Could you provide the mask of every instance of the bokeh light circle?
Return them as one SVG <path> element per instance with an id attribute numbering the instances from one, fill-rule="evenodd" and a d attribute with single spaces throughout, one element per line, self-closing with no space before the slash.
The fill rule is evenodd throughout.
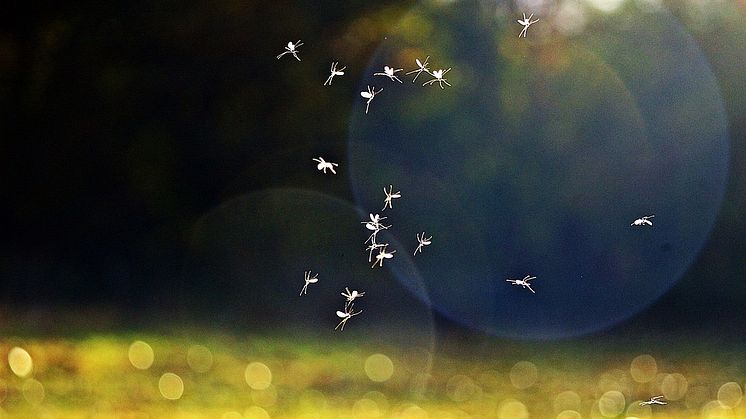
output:
<path id="1" fill-rule="evenodd" d="M 376 211 L 383 203 L 382 187 L 392 184 L 403 195 L 387 213 L 397 224 L 396 237 L 414 250 L 416 232 L 433 234 L 433 243 L 414 259 L 426 283 L 433 307 L 454 321 L 490 333 L 514 338 L 549 339 L 574 336 L 607 328 L 641 311 L 669 289 L 689 267 L 709 235 L 723 198 L 729 158 L 727 127 L 720 91 L 705 56 L 677 19 L 665 10 L 642 11 L 632 7 L 565 32 L 562 25 L 573 16 L 543 16 L 530 38 L 517 38 L 514 12 L 501 3 L 456 1 L 442 2 L 419 1 L 383 41 L 358 86 L 384 88 L 365 115 L 365 102 L 358 97 L 350 120 L 348 165 L 355 199 L 360 207 Z M 430 69 L 453 67 L 446 77 L 453 87 L 422 86 L 427 74 L 414 83 L 409 75 L 402 84 L 371 75 L 387 65 L 410 70 L 428 55 Z M 504 281 L 533 274 L 535 294 Z M 629 224 L 638 217 L 655 214 L 653 228 L 634 228 Z"/>
<path id="2" fill-rule="evenodd" d="M 33 368 L 33 361 L 29 353 L 25 349 L 18 347 L 13 347 L 8 354 L 8 362 L 10 367 L 14 374 L 20 377 L 25 377 L 30 374 Z"/>
<path id="3" fill-rule="evenodd" d="M 378 382 L 384 382 L 390 379 L 394 373 L 394 365 L 391 359 L 387 356 L 383 354 L 374 354 L 365 359 L 364 368 L 366 374 L 371 381 Z"/>
<path id="4" fill-rule="evenodd" d="M 147 343 L 143 341 L 135 341 L 130 346 L 128 352 L 128 358 L 133 366 L 138 369 L 145 370 L 151 367 L 154 361 L 154 352 L 151 346 Z"/>
<path id="5" fill-rule="evenodd" d="M 180 376 L 174 373 L 166 372 L 160 378 L 158 384 L 159 391 L 163 397 L 169 400 L 177 400 L 182 397 L 184 390 L 184 383 Z"/>
<path id="6" fill-rule="evenodd" d="M 246 383 L 254 390 L 263 390 L 268 388 L 272 382 L 272 374 L 270 368 L 262 362 L 252 362 L 247 365 L 244 375 Z"/>

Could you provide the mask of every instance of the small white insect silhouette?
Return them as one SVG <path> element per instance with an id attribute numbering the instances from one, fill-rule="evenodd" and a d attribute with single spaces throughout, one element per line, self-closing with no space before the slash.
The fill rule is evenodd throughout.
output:
<path id="1" fill-rule="evenodd" d="M 421 62 L 417 57 L 415 61 L 419 68 L 408 72 L 404 75 L 408 75 L 416 73 L 415 78 L 411 81 L 414 83 L 418 77 L 422 72 L 425 72 L 429 74 L 432 74 L 428 68 L 427 67 L 428 61 L 430 57 L 431 56 L 427 56 L 424 62 Z"/>
<path id="2" fill-rule="evenodd" d="M 531 276 L 527 275 L 522 279 L 507 279 L 506 281 L 511 283 L 515 285 L 519 285 L 523 287 L 524 288 L 528 288 L 532 293 L 536 293 L 535 292 L 531 287 L 529 283 L 530 280 L 536 279 L 536 277 Z"/>
<path id="3" fill-rule="evenodd" d="M 330 85 L 332 84 L 332 80 L 334 76 L 340 76 L 345 74 L 343 70 L 345 70 L 347 66 L 340 68 L 342 69 L 337 69 L 338 62 L 332 62 L 330 71 L 331 73 L 330 75 L 325 82 L 324 85 Z"/>
<path id="4" fill-rule="evenodd" d="M 374 73 L 374 76 L 385 76 L 389 78 L 389 79 L 393 81 L 398 81 L 399 83 L 403 83 L 402 82 L 396 75 L 395 77 L 395 73 L 402 71 L 404 70 L 402 69 L 396 69 L 386 66 L 384 66 L 384 72 L 382 72 Z"/>
<path id="5" fill-rule="evenodd" d="M 377 91 L 376 92 L 374 87 L 373 89 L 369 86 L 368 86 L 366 91 L 360 93 L 360 95 L 364 98 L 368 99 L 366 103 L 366 115 L 368 112 L 370 103 L 374 99 L 375 95 L 383 91 L 383 88 Z"/>
<path id="6" fill-rule="evenodd" d="M 388 244 L 385 245 L 380 248 L 379 253 L 376 257 L 376 260 L 370 268 L 374 268 L 377 264 L 381 267 L 382 267 L 384 259 L 389 259 L 393 258 L 393 254 L 396 253 L 396 249 L 390 252 L 386 252 L 386 248 Z"/>
<path id="7" fill-rule="evenodd" d="M 366 221 L 360 222 L 369 230 L 373 231 L 373 232 L 364 243 L 371 241 L 372 244 L 376 245 L 376 236 L 379 231 L 387 229 L 391 227 L 391 225 L 387 226 L 384 225 L 380 222 L 388 217 L 382 217 L 378 214 L 369 214 L 370 218 L 370 221 Z M 369 248 L 365 250 L 370 250 Z"/>
<path id="8" fill-rule="evenodd" d="M 326 170 L 328 169 L 333 173 L 331 174 L 336 174 L 334 167 L 336 167 L 339 165 L 336 163 L 331 162 L 327 162 L 322 158 L 324 157 L 319 157 L 317 158 L 319 159 L 315 158 L 311 159 L 315 162 L 318 162 L 317 169 L 321 171 L 325 174 L 327 173 Z"/>
<path id="9" fill-rule="evenodd" d="M 663 396 L 655 396 L 646 401 L 640 402 L 639 405 L 641 406 L 657 404 L 658 405 L 667 405 L 667 403 L 664 398 Z"/>
<path id="10" fill-rule="evenodd" d="M 425 232 L 423 231 L 421 235 L 417 232 L 416 236 L 419 244 L 416 249 L 414 253 L 415 256 L 419 250 L 421 254 L 423 246 L 427 246 L 431 244 L 432 236 L 428 238 L 425 237 Z"/>
<path id="11" fill-rule="evenodd" d="M 450 87 L 451 86 L 448 82 L 443 76 L 452 69 L 448 67 L 447 71 L 442 69 L 434 71 L 430 74 L 435 78 L 422 84 L 423 86 L 427 85 L 431 85 L 436 82 L 439 83 L 440 88 L 443 89 L 443 83 Z"/>
<path id="12" fill-rule="evenodd" d="M 538 17 L 535 21 L 531 21 L 532 16 L 533 18 L 533 12 L 527 19 L 525 13 L 523 13 L 523 20 L 517 20 L 518 23 L 524 26 L 524 27 L 519 35 L 519 37 L 523 36 L 524 38 L 526 37 L 529 26 L 539 21 Z"/>
<path id="13" fill-rule="evenodd" d="M 318 282 L 318 274 L 311 276 L 311 271 L 305 271 L 304 273 L 304 277 L 305 283 L 299 295 L 302 295 L 307 294 L 307 289 L 309 284 L 310 284 Z"/>
<path id="14" fill-rule="evenodd" d="M 344 330 L 344 327 L 347 321 L 354 316 L 359 314 L 363 311 L 361 310 L 357 312 L 353 312 L 353 303 L 345 306 L 345 311 L 336 311 L 337 316 L 342 319 L 339 323 L 334 330 L 336 330 L 341 327 L 340 330 Z"/>
<path id="15" fill-rule="evenodd" d="M 631 224 L 629 225 L 634 226 L 648 225 L 651 226 L 653 225 L 651 221 L 648 220 L 653 217 L 654 219 L 655 215 L 651 215 L 649 216 L 645 216 L 637 219 Z"/>
<path id="16" fill-rule="evenodd" d="M 401 198 L 401 191 L 393 192 L 393 187 L 394 186 L 390 185 L 390 188 L 388 192 L 384 186 L 383 190 L 386 196 L 384 206 L 382 210 L 383 212 L 387 206 L 392 209 L 392 200 L 395 199 Z"/>
<path id="17" fill-rule="evenodd" d="M 370 263 L 372 260 L 372 254 L 376 249 L 387 246 L 387 244 L 383 243 L 375 243 L 375 237 L 372 237 L 372 243 L 365 249 L 369 251 L 369 257 L 368 262 Z M 370 237 L 369 240 L 371 239 Z"/>
<path id="18" fill-rule="evenodd" d="M 301 61 L 297 54 L 299 52 L 297 48 L 304 44 L 299 39 L 295 44 L 292 42 L 288 42 L 287 46 L 285 48 L 286 51 L 278 55 L 277 58 L 278 60 L 283 56 L 286 54 L 291 54 L 299 61 Z"/>
<path id="19" fill-rule="evenodd" d="M 345 292 L 341 293 L 342 296 L 346 297 L 346 302 L 345 307 L 347 308 L 348 305 L 352 304 L 352 303 L 356 298 L 360 298 L 364 296 L 366 292 L 359 292 L 356 290 L 350 291 L 347 286 L 346 288 L 345 286 Z"/>

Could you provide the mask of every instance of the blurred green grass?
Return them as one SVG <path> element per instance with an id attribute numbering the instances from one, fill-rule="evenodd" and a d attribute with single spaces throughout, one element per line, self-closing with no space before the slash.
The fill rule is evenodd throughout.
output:
<path id="1" fill-rule="evenodd" d="M 746 404 L 741 401 L 744 382 L 743 351 L 715 349 L 701 342 L 689 344 L 672 343 L 669 350 L 652 349 L 650 355 L 631 345 L 585 341 L 550 343 L 515 343 L 486 339 L 481 346 L 457 338 L 440 344 L 435 355 L 427 349 L 391 346 L 340 333 L 340 340 L 329 342 L 293 334 L 239 336 L 234 334 L 194 330 L 166 335 L 129 332 L 70 337 L 5 337 L 0 340 L 0 414 L 4 417 L 35 418 L 485 418 L 746 418 Z M 669 400 L 668 406 L 640 407 L 638 402 L 663 393 Z"/>

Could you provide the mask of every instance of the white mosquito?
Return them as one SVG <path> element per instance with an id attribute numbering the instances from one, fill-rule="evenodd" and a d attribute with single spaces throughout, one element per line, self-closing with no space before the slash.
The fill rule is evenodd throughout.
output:
<path id="1" fill-rule="evenodd" d="M 425 232 L 423 231 L 421 235 L 417 232 L 416 236 L 419 244 L 416 249 L 414 253 L 415 256 L 419 250 L 421 254 L 423 246 L 427 246 L 431 244 L 432 236 L 428 238 L 425 237 Z"/>
<path id="2" fill-rule="evenodd" d="M 372 260 L 372 254 L 376 249 L 387 246 L 387 244 L 383 243 L 375 243 L 375 237 L 372 237 L 373 241 L 373 242 L 365 249 L 369 251 L 369 257 L 368 262 L 370 263 Z M 370 237 L 369 240 L 371 239 Z"/>
<path id="3" fill-rule="evenodd" d="M 345 286 L 345 292 L 341 293 L 342 296 L 346 297 L 346 302 L 345 307 L 353 303 L 353 302 L 356 298 L 360 298 L 364 296 L 366 292 L 359 292 L 356 290 L 350 291 L 347 286 L 346 288 Z"/>
<path id="4" fill-rule="evenodd" d="M 388 217 L 382 217 L 378 214 L 369 214 L 370 218 L 370 221 L 366 221 L 360 222 L 369 230 L 374 231 L 368 238 L 365 242 L 371 241 L 372 245 L 376 245 L 376 236 L 379 231 L 387 229 L 391 227 L 391 225 L 386 226 L 380 222 Z M 365 249 L 368 250 L 373 250 L 369 249 Z"/>
<path id="5" fill-rule="evenodd" d="M 529 26 L 539 21 L 538 17 L 535 21 L 531 21 L 532 16 L 533 18 L 533 13 L 527 18 L 524 12 L 523 14 L 523 20 L 517 20 L 517 22 L 523 26 L 525 26 L 524 27 L 519 35 L 519 37 L 523 36 L 524 38 L 526 37 Z"/>
<path id="6" fill-rule="evenodd" d="M 322 158 L 324 157 L 318 157 L 318 159 L 316 158 L 311 159 L 316 162 L 318 162 L 317 169 L 321 171 L 325 174 L 327 173 L 326 170 L 328 169 L 333 173 L 331 174 L 336 174 L 334 167 L 336 167 L 339 165 L 336 163 L 331 162 L 327 162 Z"/>
<path id="7" fill-rule="evenodd" d="M 403 83 L 402 82 L 396 75 L 395 77 L 395 73 L 402 71 L 404 70 L 402 69 L 396 69 L 386 66 L 384 66 L 384 72 L 382 72 L 374 73 L 374 76 L 385 76 L 389 78 L 389 79 L 393 81 L 398 81 L 399 83 Z"/>
<path id="8" fill-rule="evenodd" d="M 629 225 L 634 226 L 648 225 L 651 226 L 653 225 L 651 221 L 648 220 L 653 217 L 654 219 L 655 215 L 648 215 L 650 216 L 645 216 L 637 219 L 631 224 Z"/>
<path id="9" fill-rule="evenodd" d="M 307 294 L 307 289 L 309 284 L 316 283 L 318 282 L 318 274 L 311 276 L 311 271 L 305 271 L 304 273 L 304 277 L 305 283 L 299 295 L 302 295 Z"/>
<path id="10" fill-rule="evenodd" d="M 422 84 L 423 86 L 427 85 L 431 85 L 438 82 L 441 89 L 443 89 L 443 83 L 450 87 L 451 86 L 448 82 L 443 76 L 452 69 L 448 67 L 447 71 L 442 69 L 434 71 L 430 74 L 435 78 Z"/>
<path id="11" fill-rule="evenodd" d="M 297 54 L 299 52 L 297 48 L 304 44 L 299 39 L 295 44 L 292 42 L 288 42 L 287 46 L 285 47 L 285 51 L 277 56 L 278 61 L 283 55 L 287 54 L 291 54 L 299 61 L 301 61 Z"/>
<path id="12" fill-rule="evenodd" d="M 381 93 L 383 90 L 383 88 L 375 92 L 375 88 L 370 88 L 372 87 L 368 86 L 366 91 L 360 93 L 360 95 L 364 98 L 368 99 L 366 103 L 366 115 L 368 112 L 370 103 L 374 99 L 375 95 Z"/>
<path id="13" fill-rule="evenodd" d="M 428 68 L 427 67 L 428 61 L 430 57 L 431 56 L 427 56 L 424 62 L 421 62 L 418 57 L 416 60 L 415 60 L 419 68 L 406 73 L 405 75 L 409 75 L 415 73 L 417 73 L 412 81 L 414 83 L 419 75 L 423 72 L 425 72 L 429 74 L 432 74 Z"/>
<path id="14" fill-rule="evenodd" d="M 376 255 L 376 260 L 370 268 L 374 268 L 377 264 L 381 267 L 382 267 L 384 259 L 389 259 L 393 258 L 393 254 L 397 251 L 395 250 L 394 250 L 390 252 L 386 252 L 386 247 L 389 245 L 387 244 L 383 246 L 382 246 L 380 250 L 378 255 Z"/>
<path id="15" fill-rule="evenodd" d="M 519 285 L 523 287 L 524 288 L 528 288 L 532 293 L 536 293 L 535 292 L 531 287 L 529 283 L 532 280 L 537 278 L 532 276 L 527 275 L 522 279 L 516 279 L 518 280 L 510 279 L 505 280 L 515 285 Z"/>
<path id="16" fill-rule="evenodd" d="M 646 401 L 640 402 L 639 404 L 640 406 L 651 405 L 655 404 L 658 405 L 667 405 L 667 403 L 664 398 L 663 396 L 655 396 Z"/>
<path id="17" fill-rule="evenodd" d="M 347 321 L 354 316 L 359 314 L 363 311 L 361 310 L 357 312 L 353 312 L 353 304 L 349 303 L 351 304 L 345 306 L 345 311 L 336 311 L 337 316 L 342 319 L 339 323 L 334 330 L 336 330 L 341 327 L 340 330 L 344 330 L 344 327 Z"/>
<path id="18" fill-rule="evenodd" d="M 331 73 L 330 75 L 325 82 L 324 85 L 330 85 L 332 84 L 332 80 L 334 76 L 340 76 L 345 74 L 343 70 L 345 70 L 347 66 L 340 68 L 342 69 L 337 69 L 338 62 L 332 62 L 330 71 Z"/>
<path id="19" fill-rule="evenodd" d="M 392 200 L 395 199 L 401 198 L 401 191 L 393 192 L 393 187 L 394 186 L 390 185 L 390 188 L 388 192 L 384 186 L 383 190 L 386 196 L 384 206 L 382 210 L 383 212 L 387 206 L 392 209 Z"/>

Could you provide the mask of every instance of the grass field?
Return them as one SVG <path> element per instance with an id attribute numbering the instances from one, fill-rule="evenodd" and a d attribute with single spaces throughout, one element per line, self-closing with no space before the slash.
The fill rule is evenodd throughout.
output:
<path id="1" fill-rule="evenodd" d="M 439 349 L 398 347 L 352 338 L 332 342 L 288 334 L 281 336 L 238 336 L 230 334 L 182 333 L 166 336 L 130 332 L 65 338 L 4 337 L 0 342 L 0 402 L 2 417 L 37 418 L 503 418 L 713 418 L 746 417 L 746 403 L 741 402 L 745 362 L 742 351 L 716 350 L 702 343 L 668 352 L 660 342 L 650 353 L 635 351 L 637 345 L 603 345 L 581 342 L 541 343 L 514 343 L 486 339 L 477 344 L 456 340 L 439 343 Z M 667 406 L 640 407 L 639 401 L 662 394 L 670 401 Z"/>

